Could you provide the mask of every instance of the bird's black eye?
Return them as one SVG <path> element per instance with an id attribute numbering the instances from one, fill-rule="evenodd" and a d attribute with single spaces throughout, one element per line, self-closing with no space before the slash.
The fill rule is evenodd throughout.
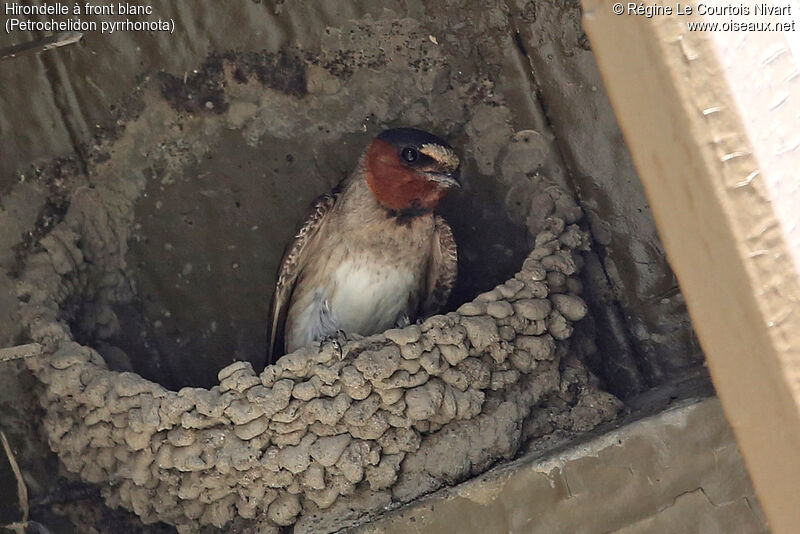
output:
<path id="1" fill-rule="evenodd" d="M 404 147 L 401 152 L 401 156 L 406 162 L 411 163 L 417 161 L 419 157 L 419 153 L 415 148 L 411 147 Z"/>

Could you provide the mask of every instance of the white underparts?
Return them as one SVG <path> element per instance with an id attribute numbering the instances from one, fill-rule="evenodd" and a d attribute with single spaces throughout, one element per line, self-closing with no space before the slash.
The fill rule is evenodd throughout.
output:
<path id="1" fill-rule="evenodd" d="M 334 335 L 340 330 L 346 333 L 367 336 L 381 332 L 398 324 L 402 316 L 414 315 L 410 307 L 411 297 L 419 288 L 419 276 L 407 269 L 399 269 L 395 266 L 370 262 L 365 259 L 360 261 L 346 260 L 338 266 L 328 281 L 327 287 L 315 288 L 314 296 L 297 317 L 294 339 L 289 339 L 288 351 Z"/>

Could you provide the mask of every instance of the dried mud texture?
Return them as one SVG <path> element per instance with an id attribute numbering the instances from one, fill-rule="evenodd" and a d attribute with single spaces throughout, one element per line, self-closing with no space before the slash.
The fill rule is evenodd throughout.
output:
<path id="1" fill-rule="evenodd" d="M 189 388 L 172 391 L 132 373 L 110 371 L 98 352 L 73 340 L 69 324 L 81 316 L 82 328 L 113 329 L 115 317 L 107 305 L 132 290 L 121 276 L 137 187 L 128 182 L 128 189 L 86 188 L 76 193 L 63 222 L 40 241 L 42 250 L 29 257 L 17 288 L 24 322 L 32 339 L 46 347 L 46 357 L 28 359 L 28 366 L 42 385 L 40 399 L 46 414 L 43 425 L 50 444 L 66 468 L 88 482 L 101 484 L 107 504 L 133 510 L 145 523 L 164 521 L 187 533 L 207 524 L 222 528 L 234 521 L 241 527 L 277 531 L 279 526 L 295 525 L 295 532 L 332 531 L 487 469 L 499 459 L 512 457 L 525 441 L 562 432 L 585 431 L 615 416 L 620 406 L 615 397 L 597 390 L 568 345 L 574 326 L 588 311 L 575 276 L 582 263 L 580 252 L 588 247 L 588 237 L 576 224 L 581 211 L 554 187 L 546 194 L 552 203 L 523 268 L 511 279 L 448 314 L 432 317 L 422 323 L 346 344 L 340 354 L 332 345 L 305 348 L 286 356 L 257 376 L 249 362 L 237 362 L 219 371 L 219 384 L 209 389 Z"/>

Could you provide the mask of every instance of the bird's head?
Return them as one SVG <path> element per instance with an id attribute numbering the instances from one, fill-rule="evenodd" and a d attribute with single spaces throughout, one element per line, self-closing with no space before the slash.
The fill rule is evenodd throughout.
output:
<path id="1" fill-rule="evenodd" d="M 385 208 L 402 215 L 419 215 L 433 211 L 444 196 L 452 189 L 461 187 L 459 180 L 459 159 L 454 150 L 445 141 L 427 132 L 411 128 L 397 128 L 384 131 L 373 140 L 365 155 L 365 170 L 367 184 L 376 198 Z"/>

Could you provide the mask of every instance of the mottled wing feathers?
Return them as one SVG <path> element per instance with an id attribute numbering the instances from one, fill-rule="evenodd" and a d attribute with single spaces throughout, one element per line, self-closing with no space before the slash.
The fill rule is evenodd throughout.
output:
<path id="1" fill-rule="evenodd" d="M 282 343 L 277 347 L 277 342 L 282 336 L 287 313 L 296 281 L 305 266 L 308 244 L 318 232 L 335 204 L 338 195 L 326 194 L 319 197 L 313 202 L 303 223 L 290 244 L 286 248 L 278 273 L 275 290 L 272 301 L 271 310 L 269 345 L 267 356 L 267 365 L 272 364 L 283 350 Z"/>
<path id="2" fill-rule="evenodd" d="M 426 317 L 439 312 L 445 305 L 452 289 L 456 282 L 458 269 L 457 262 L 457 246 L 451 228 L 443 218 L 437 215 L 435 219 L 435 238 L 433 242 L 433 249 L 428 270 L 426 293 L 423 300 L 422 316 Z"/>

